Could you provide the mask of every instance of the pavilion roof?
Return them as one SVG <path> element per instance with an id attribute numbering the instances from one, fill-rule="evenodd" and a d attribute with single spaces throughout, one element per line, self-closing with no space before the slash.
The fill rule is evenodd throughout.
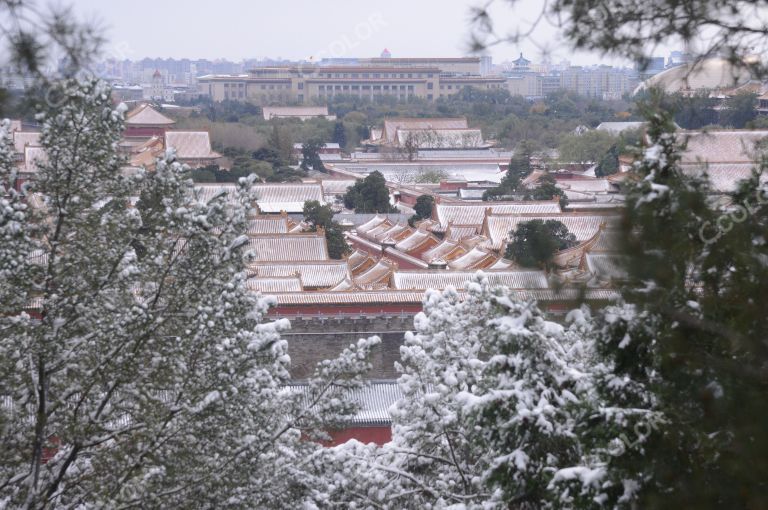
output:
<path id="1" fill-rule="evenodd" d="M 347 261 L 351 271 L 353 272 L 353 274 L 366 269 L 371 266 L 375 263 L 374 259 L 366 252 L 361 250 L 355 250 L 347 256 Z"/>
<path id="2" fill-rule="evenodd" d="M 463 255 L 448 262 L 448 267 L 452 269 L 462 270 L 473 269 L 485 269 L 496 263 L 500 258 L 487 250 L 477 247 L 475 247 Z"/>
<path id="3" fill-rule="evenodd" d="M 361 224 L 356 227 L 356 231 L 360 234 L 363 235 L 378 227 L 384 223 L 387 222 L 386 224 L 390 226 L 394 224 L 388 220 L 386 216 L 380 215 L 377 214 L 364 223 Z"/>
<path id="4" fill-rule="evenodd" d="M 438 239 L 431 233 L 419 230 L 413 230 L 410 235 L 397 242 L 395 246 L 396 249 L 407 253 L 418 251 L 422 252 L 440 243 L 440 240 Z"/>
<path id="5" fill-rule="evenodd" d="M 378 232 L 368 231 L 367 236 L 373 234 L 373 236 L 378 242 L 388 238 L 398 241 L 410 236 L 414 230 L 407 225 L 396 223 L 389 228 L 383 231 L 379 231 L 375 229 Z"/>
<path id="6" fill-rule="evenodd" d="M 467 252 L 467 249 L 459 243 L 445 238 L 441 243 L 422 253 L 421 258 L 428 262 L 439 258 L 444 260 L 449 261 L 461 256 Z"/>
<path id="7" fill-rule="evenodd" d="M 388 282 L 389 278 L 396 267 L 384 259 L 380 259 L 377 263 L 362 273 L 358 274 L 354 279 L 355 284 L 363 288 L 378 284 L 382 284 Z"/>
<path id="8" fill-rule="evenodd" d="M 176 124 L 174 120 L 162 114 L 148 104 L 143 104 L 126 114 L 125 121 L 126 126 L 134 127 L 141 126 L 152 126 L 167 127 Z"/>
<path id="9" fill-rule="evenodd" d="M 221 157 L 220 154 L 212 150 L 211 145 L 210 134 L 206 131 L 166 131 L 165 138 L 166 147 L 175 149 L 177 158 L 184 160 L 217 159 Z"/>

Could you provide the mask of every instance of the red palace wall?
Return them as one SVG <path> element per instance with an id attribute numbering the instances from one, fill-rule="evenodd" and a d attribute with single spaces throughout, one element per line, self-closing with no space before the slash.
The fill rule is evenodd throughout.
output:
<path id="1" fill-rule="evenodd" d="M 378 426 L 376 427 L 353 427 L 342 430 L 330 432 L 331 441 L 323 443 L 326 446 L 335 446 L 346 442 L 351 439 L 355 439 L 363 443 L 374 443 L 380 446 L 390 441 L 392 437 L 390 426 Z"/>
<path id="2" fill-rule="evenodd" d="M 439 187 L 440 191 L 457 191 L 460 189 L 467 188 L 469 183 L 462 182 L 441 181 Z"/>
<path id="3" fill-rule="evenodd" d="M 400 197 L 399 201 L 404 204 L 412 206 L 416 204 L 419 195 L 416 195 L 401 191 Z"/>

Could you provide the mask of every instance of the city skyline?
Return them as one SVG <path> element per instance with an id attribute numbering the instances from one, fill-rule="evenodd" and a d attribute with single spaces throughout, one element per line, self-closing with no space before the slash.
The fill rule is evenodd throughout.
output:
<path id="1" fill-rule="evenodd" d="M 202 59 L 239 61 L 253 59 L 319 60 L 325 58 L 377 57 L 386 48 L 396 57 L 454 57 L 470 55 L 470 8 L 478 3 L 470 0 L 443 2 L 429 0 L 415 4 L 397 0 L 372 7 L 344 0 L 321 4 L 300 0 L 291 0 L 265 14 L 262 1 L 244 5 L 232 0 L 221 0 L 215 10 L 206 10 L 204 14 L 186 10 L 181 2 L 151 3 L 147 0 L 136 0 L 130 10 L 92 0 L 78 0 L 71 8 L 81 20 L 93 22 L 102 29 L 106 39 L 102 55 L 107 58 L 138 60 L 149 58 Z M 607 58 L 596 53 L 566 51 L 557 28 L 545 21 L 539 25 L 531 36 L 518 44 L 503 43 L 492 46 L 486 52 L 496 63 L 516 59 L 521 52 L 534 62 L 541 62 L 546 55 L 554 64 L 566 59 L 576 66 L 603 63 L 613 65 L 631 65 L 627 60 Z M 498 9 L 491 11 L 498 33 L 507 33 L 527 27 L 541 8 L 535 0 L 520 0 L 514 9 Z M 181 23 L 187 29 L 174 32 L 174 38 L 166 37 L 168 23 Z M 668 47 L 658 51 L 659 56 L 668 56 Z M 424 25 L 424 20 L 434 18 L 436 23 Z"/>

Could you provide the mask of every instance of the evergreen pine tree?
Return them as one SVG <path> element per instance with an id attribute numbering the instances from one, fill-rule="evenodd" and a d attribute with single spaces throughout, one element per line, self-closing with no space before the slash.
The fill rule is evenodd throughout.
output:
<path id="1" fill-rule="evenodd" d="M 241 179 L 235 197 L 217 196 L 206 202 L 199 198 L 185 168 L 168 153 L 154 172 L 122 173 L 123 160 L 116 150 L 123 123 L 123 107 L 113 108 L 109 89 L 101 83 L 69 81 L 52 86 L 56 104 L 40 113 L 45 160 L 39 160 L 37 175 L 20 194 L 12 189 L 15 167 L 5 125 L 0 148 L 0 175 L 6 188 L 0 211 L 0 387 L 0 500 L 7 506 L 28 508 L 89 507 L 275 507 L 312 505 L 322 491 L 322 483 L 302 468 L 302 462 L 320 447 L 300 436 L 316 437 L 355 410 L 346 399 L 332 394 L 332 387 L 358 388 L 368 367 L 366 356 L 376 339 L 361 341 L 335 360 L 321 364 L 307 389 L 308 400 L 284 387 L 289 382 L 287 345 L 279 334 L 289 326 L 286 320 L 263 321 L 271 301 L 248 291 L 243 262 L 248 209 L 255 199 L 249 180 Z"/>

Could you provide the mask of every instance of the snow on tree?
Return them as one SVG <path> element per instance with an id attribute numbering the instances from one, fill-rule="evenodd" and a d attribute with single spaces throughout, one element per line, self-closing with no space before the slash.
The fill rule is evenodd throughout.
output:
<path id="1" fill-rule="evenodd" d="M 393 441 L 380 448 L 353 442 L 334 448 L 325 455 L 324 469 L 338 477 L 329 484 L 331 495 L 353 508 L 562 508 L 605 506 L 630 507 L 636 490 L 646 480 L 634 478 L 620 467 L 624 456 L 641 448 L 644 440 L 623 447 L 622 435 L 629 436 L 635 423 L 653 418 L 652 400 L 640 382 L 622 385 L 612 378 L 612 362 L 600 358 L 596 345 L 601 330 L 586 309 L 570 313 L 568 328 L 547 320 L 533 302 L 517 300 L 508 288 L 493 288 L 481 274 L 468 287 L 464 297 L 451 288 L 443 292 L 430 291 L 424 299 L 424 311 L 415 317 L 415 332 L 406 334 L 399 383 L 405 397 L 390 409 L 393 419 Z M 610 392 L 599 389 L 600 384 L 614 385 Z M 626 398 L 630 388 L 636 399 Z"/>
<path id="2" fill-rule="evenodd" d="M 627 468 L 654 477 L 640 498 L 641 506 L 715 508 L 760 507 L 768 504 L 763 473 L 768 467 L 768 438 L 762 425 L 768 415 L 766 378 L 768 329 L 765 320 L 764 290 L 768 275 L 768 199 L 768 189 L 763 178 L 767 162 L 759 147 L 754 148 L 756 162 L 752 176 L 727 195 L 727 206 L 716 206 L 707 175 L 690 175 L 681 169 L 680 156 L 686 139 L 674 129 L 671 113 L 659 107 L 663 98 L 652 94 L 643 108 L 647 121 L 648 144 L 636 169 L 640 181 L 628 189 L 623 248 L 627 256 L 629 281 L 623 296 L 635 307 L 631 319 L 619 321 L 625 325 L 606 330 L 606 354 L 616 360 L 616 377 L 628 376 L 651 384 L 665 419 L 645 446 L 645 455 L 627 464 Z"/>
<path id="3" fill-rule="evenodd" d="M 301 436 L 314 437 L 355 411 L 335 388 L 358 388 L 368 367 L 367 354 L 378 339 L 363 340 L 344 351 L 338 359 L 322 363 L 309 383 L 309 402 L 286 389 L 290 359 L 280 333 L 290 326 L 287 320 L 263 321 L 271 300 L 247 291 L 243 260 L 248 207 L 254 199 L 249 180 L 241 179 L 235 197 L 217 196 L 205 202 L 196 194 L 187 170 L 169 152 L 153 172 L 124 173 L 117 145 L 123 125 L 123 105 L 113 109 L 109 89 L 101 83 L 69 80 L 54 86 L 49 95 L 57 101 L 39 115 L 46 158 L 38 162 L 38 174 L 21 193 L 14 191 L 14 165 L 6 123 L 0 131 L 0 176 L 6 190 L 0 204 L 0 413 L 0 506 L 35 508 L 68 507 L 310 507 L 324 498 L 323 484 L 301 466 L 320 447 Z M 32 210 L 31 202 L 44 204 Z"/>

